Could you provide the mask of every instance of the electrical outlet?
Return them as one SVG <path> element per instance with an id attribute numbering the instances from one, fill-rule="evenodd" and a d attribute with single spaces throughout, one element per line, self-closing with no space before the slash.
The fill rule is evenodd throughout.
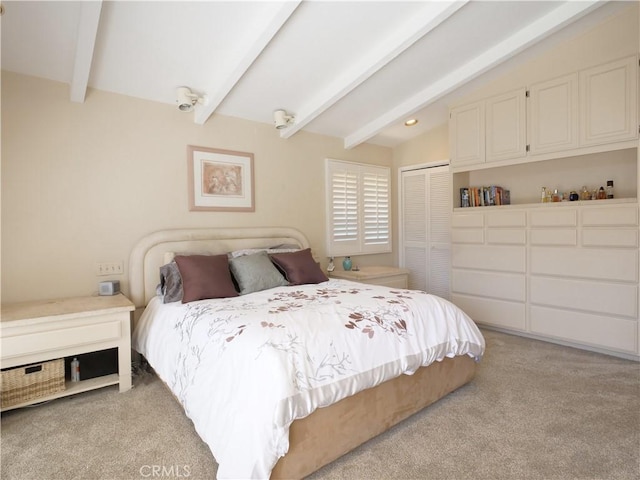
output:
<path id="1" fill-rule="evenodd" d="M 124 270 L 123 263 L 122 261 L 118 262 L 98 263 L 96 265 L 96 275 L 99 276 L 115 275 L 119 275 L 123 274 Z"/>

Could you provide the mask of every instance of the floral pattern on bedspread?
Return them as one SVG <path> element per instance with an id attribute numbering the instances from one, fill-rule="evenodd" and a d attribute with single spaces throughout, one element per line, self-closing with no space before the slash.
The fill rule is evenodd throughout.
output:
<path id="1" fill-rule="evenodd" d="M 218 478 L 266 478 L 278 459 L 288 449 L 288 427 L 292 421 L 359 391 L 448 356 L 461 355 L 482 356 L 485 342 L 474 323 L 459 309 L 446 301 L 419 291 L 400 290 L 339 280 L 331 280 L 321 284 L 276 288 L 239 297 L 179 304 L 150 303 L 134 333 L 134 347 L 144 355 L 183 405 L 201 437 L 207 442 L 219 464 Z"/>

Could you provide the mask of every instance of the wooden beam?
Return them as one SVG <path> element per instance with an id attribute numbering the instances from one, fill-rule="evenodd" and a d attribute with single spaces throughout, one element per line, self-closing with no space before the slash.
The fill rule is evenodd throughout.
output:
<path id="1" fill-rule="evenodd" d="M 102 4 L 102 0 L 89 1 L 81 2 L 81 7 L 76 47 L 76 52 L 72 77 L 70 88 L 70 100 L 74 102 L 83 103 L 85 99 L 93 56 L 101 11 Z"/>
<path id="2" fill-rule="evenodd" d="M 429 3 L 422 12 L 413 16 L 410 21 L 398 27 L 384 43 L 383 47 L 372 50 L 359 61 L 348 71 L 339 76 L 323 90 L 314 97 L 296 113 L 295 123 L 287 128 L 282 130 L 280 134 L 281 138 L 289 138 L 300 130 L 398 56 L 418 40 L 441 24 L 466 4 L 468 0 L 460 1 L 455 1 Z"/>
<path id="3" fill-rule="evenodd" d="M 353 148 L 373 137 L 384 129 L 399 122 L 458 88 L 552 34 L 574 21 L 607 3 L 593 0 L 589 1 L 574 2 L 568 1 L 483 53 L 440 79 L 427 87 L 404 102 L 375 119 L 360 129 L 345 138 L 344 145 L 346 149 Z"/>
<path id="4" fill-rule="evenodd" d="M 224 84 L 220 86 L 215 86 L 211 87 L 212 93 L 208 94 L 204 105 L 196 105 L 195 116 L 194 120 L 196 124 L 203 125 L 250 67 L 255 60 L 266 47 L 280 29 L 285 23 L 301 2 L 301 0 L 294 1 L 286 1 L 271 20 L 267 23 L 254 42 L 251 46 L 239 60 L 230 75 L 227 76 Z"/>

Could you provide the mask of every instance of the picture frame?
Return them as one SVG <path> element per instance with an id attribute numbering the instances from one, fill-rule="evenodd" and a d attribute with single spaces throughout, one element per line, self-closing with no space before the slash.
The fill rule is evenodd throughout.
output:
<path id="1" fill-rule="evenodd" d="M 254 157 L 252 153 L 187 145 L 189 201 L 189 211 L 220 211 L 255 212 L 254 193 Z"/>

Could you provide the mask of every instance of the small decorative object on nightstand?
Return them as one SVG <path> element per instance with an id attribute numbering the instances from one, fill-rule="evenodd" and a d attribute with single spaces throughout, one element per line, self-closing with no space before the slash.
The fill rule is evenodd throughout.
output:
<path id="1" fill-rule="evenodd" d="M 350 271 L 352 267 L 352 262 L 350 256 L 346 256 L 343 260 L 343 267 L 345 271 Z"/>
<path id="2" fill-rule="evenodd" d="M 330 273 L 330 278 L 338 278 L 374 285 L 381 285 L 395 288 L 408 289 L 408 279 L 409 269 L 385 266 L 363 266 L 357 271 L 335 271 Z"/>
<path id="3" fill-rule="evenodd" d="M 327 267 L 327 272 L 333 272 L 335 269 L 334 258 L 332 257 L 330 257 L 329 263 Z"/>

